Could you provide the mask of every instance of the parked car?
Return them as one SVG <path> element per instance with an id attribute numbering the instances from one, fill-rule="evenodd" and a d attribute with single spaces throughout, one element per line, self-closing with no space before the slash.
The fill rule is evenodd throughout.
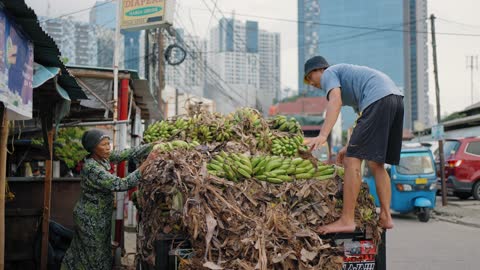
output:
<path id="1" fill-rule="evenodd" d="M 468 199 L 473 195 L 475 199 L 480 200 L 480 137 L 467 137 L 469 138 L 455 139 L 447 139 L 444 144 L 445 168 L 446 187 L 448 193 L 451 193 L 461 199 Z M 440 175 L 440 170 L 438 169 L 436 174 Z M 437 157 L 436 163 L 441 164 Z M 440 190 L 441 185 L 440 180 L 438 184 Z"/>

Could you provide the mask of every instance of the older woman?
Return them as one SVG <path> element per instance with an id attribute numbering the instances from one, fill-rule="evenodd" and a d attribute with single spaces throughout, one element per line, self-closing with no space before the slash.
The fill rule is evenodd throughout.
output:
<path id="1" fill-rule="evenodd" d="M 100 130 L 90 130 L 85 132 L 82 138 L 83 147 L 90 153 L 85 159 L 81 174 L 82 179 L 81 183 L 82 191 L 73 213 L 75 225 L 74 236 L 71 245 L 64 258 L 61 269 L 77 270 L 82 269 L 103 269 L 108 270 L 112 269 L 111 237 L 112 215 L 114 204 L 114 198 L 112 192 L 125 191 L 135 187 L 140 179 L 144 169 L 143 165 L 123 179 L 110 173 L 110 162 L 119 162 L 130 159 L 137 161 L 148 154 L 152 148 L 150 144 L 118 152 L 110 152 L 110 137 Z"/>

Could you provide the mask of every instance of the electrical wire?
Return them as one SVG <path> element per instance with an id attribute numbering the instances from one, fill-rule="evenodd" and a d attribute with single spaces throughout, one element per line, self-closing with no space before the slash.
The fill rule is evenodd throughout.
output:
<path id="1" fill-rule="evenodd" d="M 47 19 L 40 22 L 45 22 L 56 19 L 72 15 L 80 13 L 85 11 L 94 9 L 99 7 L 110 3 L 116 1 L 114 0 L 106 0 L 108 1 L 99 4 L 92 7 L 83 9 L 68 13 L 52 18 Z"/>

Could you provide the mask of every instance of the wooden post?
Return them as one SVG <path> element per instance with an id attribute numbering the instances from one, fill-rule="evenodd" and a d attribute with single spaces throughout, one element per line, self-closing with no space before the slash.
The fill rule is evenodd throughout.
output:
<path id="1" fill-rule="evenodd" d="M 44 190 L 44 205 L 43 209 L 42 230 L 42 237 L 41 260 L 41 270 L 47 270 L 48 255 L 49 223 L 50 216 L 51 196 L 52 177 L 53 151 L 53 139 L 55 128 L 52 128 L 48 133 L 49 158 L 46 162 L 46 168 Z"/>
<path id="2" fill-rule="evenodd" d="M 0 270 L 4 270 L 5 252 L 5 203 L 6 171 L 7 150 L 8 130 L 8 124 L 6 108 L 2 106 L 0 115 L 1 117 L 0 153 Z"/>
<path id="3" fill-rule="evenodd" d="M 437 114 L 437 125 L 441 124 L 440 96 L 439 82 L 438 75 L 437 55 L 436 50 L 435 25 L 435 17 L 432 13 L 430 17 L 431 23 L 432 44 L 433 62 L 434 67 L 435 89 L 436 96 Z M 438 141 L 439 147 L 440 170 L 442 197 L 442 205 L 445 206 L 447 205 L 447 193 L 446 186 L 445 169 L 444 152 L 443 137 Z"/>

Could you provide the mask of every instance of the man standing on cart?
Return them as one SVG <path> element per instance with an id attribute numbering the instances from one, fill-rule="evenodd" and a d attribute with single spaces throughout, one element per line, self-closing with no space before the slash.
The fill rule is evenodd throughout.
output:
<path id="1" fill-rule="evenodd" d="M 335 222 L 321 227 L 317 230 L 322 234 L 344 232 L 353 232 L 356 227 L 354 220 L 354 213 L 361 182 L 361 167 L 362 159 L 366 161 L 374 177 L 381 207 L 379 225 L 386 229 L 390 229 L 394 226 L 390 211 L 391 189 L 389 176 L 384 167 L 385 163 L 395 165 L 399 164 L 402 139 L 404 111 L 402 93 L 387 75 L 377 70 L 367 67 L 348 64 L 339 64 L 330 66 L 322 56 L 316 56 L 306 61 L 304 68 L 304 82 L 325 92 L 328 101 L 325 120 L 319 135 L 307 141 L 307 145 L 313 149 L 320 147 L 325 143 L 339 115 L 342 106 L 351 106 L 359 115 L 349 142 L 338 154 L 336 163 L 343 163 L 345 167 L 342 216 Z"/>

